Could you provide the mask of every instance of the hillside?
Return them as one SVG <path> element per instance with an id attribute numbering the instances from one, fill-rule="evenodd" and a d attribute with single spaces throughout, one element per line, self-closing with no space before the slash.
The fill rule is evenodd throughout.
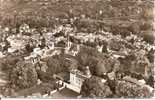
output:
<path id="1" fill-rule="evenodd" d="M 29 24 L 30 26 L 35 27 L 45 27 L 43 26 L 50 27 L 54 25 L 52 24 L 60 24 L 65 23 L 61 20 L 65 19 L 78 18 L 80 19 L 83 18 L 82 21 L 83 23 L 88 25 L 86 28 L 92 27 L 90 25 L 94 27 L 99 27 L 95 25 L 97 24 L 107 31 L 118 33 L 121 33 L 120 28 L 124 28 L 129 31 L 136 33 L 134 34 L 141 33 L 147 33 L 147 35 L 151 36 L 152 38 L 154 29 L 153 28 L 153 6 L 154 8 L 153 0 L 5 0 L 7 1 L 3 1 L 1 12 L 1 23 L 8 26 L 15 27 L 16 27 L 25 22 Z M 56 21 L 56 18 L 59 18 L 59 21 Z M 81 24 L 81 20 L 77 23 Z M 127 32 L 126 31 L 124 32 L 123 30 L 123 34 Z M 87 19 L 84 22 L 83 19 Z M 114 28 L 113 30 L 111 29 Z"/>

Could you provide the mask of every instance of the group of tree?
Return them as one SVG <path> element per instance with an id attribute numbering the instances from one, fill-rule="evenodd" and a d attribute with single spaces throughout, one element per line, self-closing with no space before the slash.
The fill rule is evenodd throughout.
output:
<path id="1" fill-rule="evenodd" d="M 86 47 L 81 47 L 80 51 L 77 56 L 77 60 L 79 61 L 79 65 L 78 69 L 82 71 L 85 67 L 85 66 L 89 66 L 90 68 L 91 74 L 93 75 L 90 79 L 86 79 L 83 84 L 81 89 L 81 94 L 85 97 L 109 97 L 109 95 L 106 95 L 102 94 L 103 91 L 106 92 L 104 89 L 106 87 L 108 87 L 112 93 L 113 95 L 111 96 L 120 96 L 115 92 L 118 91 L 117 93 L 120 93 L 121 89 L 117 88 L 117 86 L 113 84 L 117 84 L 118 81 L 121 80 L 123 81 L 123 77 L 128 76 L 129 76 L 135 79 L 140 80 L 144 79 L 147 85 L 148 85 L 153 88 L 154 87 L 153 82 L 153 76 L 152 78 L 153 72 L 153 68 L 152 64 L 147 57 L 147 56 L 140 53 L 142 51 L 136 51 L 136 53 L 132 53 L 128 55 L 125 56 L 125 58 L 117 58 L 113 57 L 110 55 L 101 53 L 94 49 L 95 48 L 84 46 Z M 132 94 L 127 94 L 124 92 L 126 94 L 121 95 L 124 97 L 147 97 L 151 95 L 151 93 L 145 94 L 147 90 L 146 91 L 144 90 L 149 88 L 147 88 L 143 89 L 143 88 L 133 84 L 131 82 L 127 83 L 126 82 L 123 84 L 131 84 L 127 87 L 125 88 L 129 89 L 132 89 L 132 85 L 135 86 L 135 91 L 138 91 L 141 89 L 140 95 L 136 94 L 135 92 Z M 104 85 L 103 87 L 104 87 L 103 90 L 101 90 L 102 88 L 98 89 L 100 85 L 98 84 L 101 82 L 97 81 L 93 81 L 98 79 L 98 78 L 107 80 L 107 86 Z M 132 90 L 126 90 L 129 91 L 131 93 Z M 139 54 L 138 56 L 136 55 Z"/>

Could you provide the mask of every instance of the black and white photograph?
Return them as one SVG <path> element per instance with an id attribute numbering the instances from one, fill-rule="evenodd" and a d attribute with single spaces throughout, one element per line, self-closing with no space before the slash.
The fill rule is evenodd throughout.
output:
<path id="1" fill-rule="evenodd" d="M 135 99 L 149 99 L 154 98 L 155 94 L 155 64 L 154 60 L 155 52 L 155 9 L 155 0 L 0 0 L 0 98 L 22 98 L 31 99 L 29 98 L 40 99 L 115 99 L 113 98 L 122 99 L 130 98 Z"/>

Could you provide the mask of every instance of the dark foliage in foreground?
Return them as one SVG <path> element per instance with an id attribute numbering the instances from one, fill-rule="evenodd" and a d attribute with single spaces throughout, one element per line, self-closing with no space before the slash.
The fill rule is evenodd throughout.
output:
<path id="1" fill-rule="evenodd" d="M 96 77 L 97 76 L 93 76 L 89 79 L 86 79 L 83 84 L 82 87 L 81 93 L 83 97 L 96 98 L 101 98 L 110 97 L 112 94 L 112 92 L 109 87 L 106 83 L 102 82 L 102 78 Z"/>

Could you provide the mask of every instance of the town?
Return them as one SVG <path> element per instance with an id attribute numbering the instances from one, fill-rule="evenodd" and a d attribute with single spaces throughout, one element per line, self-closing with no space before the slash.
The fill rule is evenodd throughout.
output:
<path id="1" fill-rule="evenodd" d="M 50 19 L 47 12 L 47 16 L 39 15 L 24 17 L 27 16 L 24 11 L 18 14 L 19 11 L 9 12 L 8 14 L 14 14 L 15 19 L 9 18 L 12 16 L 0 13 L 0 54 L 0 97 L 6 97 L 47 98 L 57 99 L 76 98 L 78 99 L 83 98 L 147 98 L 153 97 L 154 89 L 154 52 L 155 48 L 153 35 L 149 35 L 154 31 L 151 28 L 152 23 L 148 23 L 151 15 L 142 23 L 142 21 L 135 18 L 129 20 L 135 20 L 140 23 L 141 27 L 149 26 L 149 28 L 145 30 L 139 29 L 135 23 L 135 21 L 130 21 L 119 19 L 116 20 L 112 19 L 112 21 L 103 15 L 109 15 L 104 11 L 100 9 L 98 13 L 92 14 L 88 4 L 87 14 L 83 14 L 83 12 L 76 16 L 74 10 L 76 11 L 76 8 L 69 10 L 69 14 L 55 15 L 58 13 L 51 12 Z M 82 5 L 86 3 L 90 4 L 97 2 L 96 4 L 104 3 L 111 4 L 110 8 L 113 12 L 113 2 L 121 4 L 121 1 L 105 0 L 104 2 L 100 0 L 80 0 L 76 2 L 75 0 L 43 0 L 42 2 L 38 0 L 23 0 L 23 4 L 28 6 L 32 4 L 34 8 L 37 4 L 43 8 L 43 9 L 48 11 L 46 7 L 50 8 L 49 3 L 52 4 L 51 9 L 55 5 L 62 7 L 67 5 Z M 124 3 L 122 0 L 122 5 L 127 6 L 129 10 L 135 7 L 138 9 L 145 4 L 150 7 L 150 2 L 146 2 L 142 0 L 133 0 L 136 5 L 132 8 L 130 4 Z M 138 12 L 142 10 L 135 10 L 135 14 L 141 16 L 144 12 Z M 115 14 L 110 16 L 125 16 L 122 10 L 119 15 Z M 1 11 L 6 12 L 2 5 Z M 8 0 L 6 4 L 9 8 L 9 0 Z M 131 3 L 134 3 L 127 0 L 124 1 Z M 59 12 L 64 11 L 57 8 Z M 134 10 L 130 12 L 134 15 Z M 30 7 L 26 8 L 29 12 Z M 1 5 L 5 2 L 2 0 Z M 69 9 L 67 7 L 64 12 Z M 15 26 L 11 23 L 16 23 Z M 89 10 L 91 15 L 89 17 Z M 140 34 L 146 35 L 144 37 Z M 118 11 L 120 9 L 116 7 Z M 7 16 L 5 20 L 5 16 Z"/>

